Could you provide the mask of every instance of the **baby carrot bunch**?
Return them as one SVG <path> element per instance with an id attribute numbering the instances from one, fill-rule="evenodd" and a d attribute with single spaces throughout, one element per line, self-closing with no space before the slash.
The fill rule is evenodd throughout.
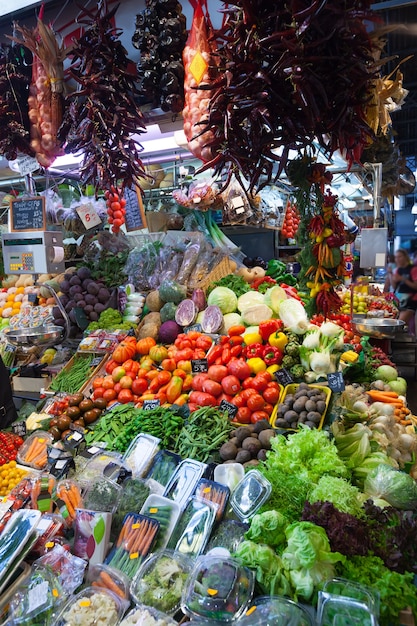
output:
<path id="1" fill-rule="evenodd" d="M 144 559 L 150 551 L 154 542 L 156 536 L 159 529 L 159 522 L 140 514 L 129 514 L 126 515 L 122 528 L 115 545 L 106 560 L 107 564 L 121 571 L 132 579 Z"/>
<path id="2" fill-rule="evenodd" d="M 117 596 L 124 600 L 129 600 L 129 593 L 125 586 L 125 580 L 127 580 L 123 574 L 120 574 L 113 569 L 105 565 L 99 565 L 100 571 L 95 575 L 95 579 L 90 583 L 94 587 L 103 588 L 113 592 Z"/>
<path id="3" fill-rule="evenodd" d="M 76 508 L 83 508 L 83 501 L 79 487 L 74 481 L 68 480 L 62 480 L 57 485 L 55 493 L 55 501 L 61 513 L 68 525 L 72 525 L 76 514 Z"/>
<path id="4" fill-rule="evenodd" d="M 20 449 L 17 456 L 17 461 L 23 465 L 27 465 L 36 469 L 43 469 L 47 463 L 47 451 L 48 447 L 52 442 L 52 438 L 49 433 L 42 431 L 38 431 L 31 436 L 30 436 Z"/>

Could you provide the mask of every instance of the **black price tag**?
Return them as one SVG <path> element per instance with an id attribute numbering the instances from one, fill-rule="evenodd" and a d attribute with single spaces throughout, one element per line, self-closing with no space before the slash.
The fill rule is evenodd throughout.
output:
<path id="1" fill-rule="evenodd" d="M 28 295 L 28 302 L 35 304 L 38 302 L 38 295 L 35 293 L 31 293 L 29 294 Z"/>
<path id="2" fill-rule="evenodd" d="M 208 360 L 205 358 L 202 359 L 199 359 L 191 360 L 191 370 L 193 374 L 208 372 Z"/>
<path id="3" fill-rule="evenodd" d="M 49 470 L 52 475 L 56 478 L 61 478 L 65 476 L 69 473 L 70 469 L 75 468 L 75 464 L 73 458 L 64 458 L 56 460 Z"/>
<path id="4" fill-rule="evenodd" d="M 16 435 L 21 437 L 25 436 L 27 432 L 26 425 L 25 421 L 19 421 L 21 422 L 16 422 L 12 424 L 12 432 Z"/>
<path id="5" fill-rule="evenodd" d="M 202 330 L 201 324 L 197 323 L 195 324 L 194 324 L 184 328 L 184 333 L 187 334 L 192 331 L 201 332 Z"/>
<path id="6" fill-rule="evenodd" d="M 160 400 L 158 399 L 153 399 L 149 400 L 145 400 L 143 403 L 142 409 L 145 410 L 151 410 L 155 409 L 160 406 Z"/>
<path id="7" fill-rule="evenodd" d="M 328 385 L 331 390 L 335 392 L 340 392 L 344 391 L 345 388 L 345 384 L 342 372 L 336 372 L 334 373 L 330 373 L 327 375 Z"/>
<path id="8" fill-rule="evenodd" d="M 94 358 L 93 359 L 91 362 L 91 367 L 97 367 L 101 362 L 103 357 L 99 356 Z"/>
<path id="9" fill-rule="evenodd" d="M 238 409 L 238 407 L 232 404 L 225 400 L 222 400 L 219 406 L 219 409 L 227 412 L 230 419 L 232 419 L 236 416 Z"/>
<path id="10" fill-rule="evenodd" d="M 278 383 L 282 384 L 284 386 L 293 383 L 293 379 L 291 375 L 286 368 L 282 368 L 281 369 L 276 371 L 274 375 Z"/>
<path id="11" fill-rule="evenodd" d="M 63 442 L 66 447 L 70 449 L 79 449 L 85 447 L 85 438 L 83 432 L 80 432 L 85 430 L 81 428 L 72 424 L 71 423 L 70 428 L 71 432 L 65 437 Z"/>

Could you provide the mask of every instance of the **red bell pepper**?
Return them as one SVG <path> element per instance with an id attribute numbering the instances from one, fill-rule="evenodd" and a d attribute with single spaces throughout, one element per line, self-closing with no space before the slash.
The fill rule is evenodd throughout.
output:
<path id="1" fill-rule="evenodd" d="M 273 365 L 277 364 L 277 365 L 281 364 L 282 360 L 283 360 L 284 352 L 277 347 L 272 346 L 268 345 L 263 348 L 264 349 L 262 357 L 267 366 Z"/>
<path id="2" fill-rule="evenodd" d="M 260 285 L 272 286 L 277 284 L 276 280 L 269 276 L 264 276 L 264 277 L 257 279 L 250 284 L 251 288 L 255 290 L 259 290 Z M 264 293 L 265 288 L 261 289 Z"/>
<path id="3" fill-rule="evenodd" d="M 264 341 L 268 341 L 271 334 L 277 332 L 283 328 L 283 321 L 276 319 L 273 319 L 264 321 L 259 324 L 259 333 Z"/>
<path id="4" fill-rule="evenodd" d="M 263 357 L 264 347 L 261 343 L 254 343 L 247 346 L 243 349 L 243 356 L 248 359 L 253 358 L 259 357 L 261 358 Z"/>

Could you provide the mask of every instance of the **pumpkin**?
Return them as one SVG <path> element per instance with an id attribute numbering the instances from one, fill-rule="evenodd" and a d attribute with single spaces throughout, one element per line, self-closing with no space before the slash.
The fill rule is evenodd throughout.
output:
<path id="1" fill-rule="evenodd" d="M 127 337 L 117 346 L 113 353 L 112 358 L 115 361 L 120 364 L 129 359 L 131 359 L 135 356 L 136 352 L 136 339 Z"/>
<path id="2" fill-rule="evenodd" d="M 136 352 L 140 355 L 148 355 L 151 348 L 155 346 L 156 344 L 156 340 L 151 337 L 146 337 L 144 338 L 139 340 L 136 344 Z"/>

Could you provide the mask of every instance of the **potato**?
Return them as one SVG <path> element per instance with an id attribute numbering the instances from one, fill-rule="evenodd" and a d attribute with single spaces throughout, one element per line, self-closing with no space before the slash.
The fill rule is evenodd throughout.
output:
<path id="1" fill-rule="evenodd" d="M 316 402 L 316 410 L 321 414 L 323 414 L 325 412 L 326 408 L 326 402 L 323 400 L 319 400 L 317 401 Z"/>
<path id="2" fill-rule="evenodd" d="M 240 427 L 238 428 L 232 432 L 233 435 L 237 440 L 240 445 L 246 438 L 251 436 L 251 430 L 247 427 Z"/>
<path id="3" fill-rule="evenodd" d="M 244 467 L 247 468 L 256 467 L 259 465 L 259 461 L 257 459 L 253 459 L 249 461 L 245 463 L 244 462 Z"/>
<path id="4" fill-rule="evenodd" d="M 275 427 L 278 428 L 288 428 L 288 424 L 286 420 L 282 418 L 278 418 L 275 422 Z"/>
<path id="5" fill-rule="evenodd" d="M 316 411 L 316 403 L 314 400 L 310 399 L 308 399 L 305 404 L 305 410 L 309 411 L 308 412 L 312 411 Z"/>
<path id="6" fill-rule="evenodd" d="M 257 439 L 253 437 L 249 437 L 244 440 L 242 444 L 242 448 L 245 450 L 249 451 L 252 457 L 255 458 L 262 447 L 261 444 L 258 439 Z"/>
<path id="7" fill-rule="evenodd" d="M 298 414 L 298 413 L 293 410 L 290 410 L 285 413 L 284 418 L 288 424 L 298 420 L 299 415 Z"/>
<path id="8" fill-rule="evenodd" d="M 293 404 L 293 410 L 298 414 L 306 407 L 307 396 L 302 396 L 297 398 Z"/>
<path id="9" fill-rule="evenodd" d="M 237 454 L 235 459 L 235 463 L 236 462 L 243 464 L 251 460 L 252 456 L 250 452 L 246 450 L 241 449 Z"/>
<path id="10" fill-rule="evenodd" d="M 317 425 L 320 421 L 322 416 L 321 415 L 321 414 L 315 411 L 310 411 L 307 415 L 307 421 L 313 422 L 313 423 Z"/>

